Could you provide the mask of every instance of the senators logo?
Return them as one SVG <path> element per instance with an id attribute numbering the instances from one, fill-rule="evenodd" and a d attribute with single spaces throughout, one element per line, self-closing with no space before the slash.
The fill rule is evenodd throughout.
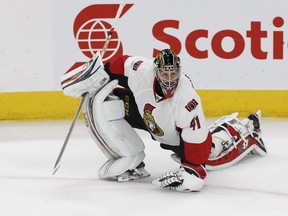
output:
<path id="1" fill-rule="evenodd" d="M 133 69 L 135 71 L 137 71 L 138 67 L 144 62 L 140 60 L 138 61 L 135 63 L 134 62 Z"/>
<path id="2" fill-rule="evenodd" d="M 156 108 L 150 104 L 146 104 L 144 108 L 144 114 L 143 119 L 146 126 L 149 131 L 157 136 L 163 136 L 164 134 L 163 130 L 159 127 L 155 121 L 154 116 L 153 118 L 152 111 Z"/>
<path id="3" fill-rule="evenodd" d="M 185 107 L 189 112 L 190 112 L 196 108 L 198 104 L 198 103 L 195 99 L 191 99 L 193 100 L 189 101 Z"/>

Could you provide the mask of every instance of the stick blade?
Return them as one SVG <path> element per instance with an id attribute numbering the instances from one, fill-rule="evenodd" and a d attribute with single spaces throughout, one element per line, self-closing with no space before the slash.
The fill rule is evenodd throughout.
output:
<path id="1" fill-rule="evenodd" d="M 55 174 L 58 170 L 60 168 L 60 164 L 59 166 L 55 167 L 54 168 L 53 174 L 51 175 L 55 175 Z"/>

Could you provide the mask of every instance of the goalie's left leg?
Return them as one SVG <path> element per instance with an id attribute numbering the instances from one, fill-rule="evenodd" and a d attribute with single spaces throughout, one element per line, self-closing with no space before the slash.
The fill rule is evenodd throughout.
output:
<path id="1" fill-rule="evenodd" d="M 259 155 L 263 156 L 267 154 L 267 151 L 264 143 L 262 137 L 260 126 L 261 111 L 259 111 L 250 115 L 246 118 L 240 121 L 237 117 L 237 113 L 224 117 L 215 122 L 210 128 L 212 135 L 213 146 L 208 160 L 206 164 L 207 170 L 215 170 L 232 166 L 239 161 L 248 154 Z"/>

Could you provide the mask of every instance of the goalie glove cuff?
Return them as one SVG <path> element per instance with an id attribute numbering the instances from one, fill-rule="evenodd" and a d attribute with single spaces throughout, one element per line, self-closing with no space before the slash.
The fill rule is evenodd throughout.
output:
<path id="1" fill-rule="evenodd" d="M 201 179 L 205 179 L 207 175 L 206 169 L 205 169 L 203 165 L 198 165 L 187 163 L 184 162 L 182 165 L 186 172 L 192 175 L 192 174 Z"/>

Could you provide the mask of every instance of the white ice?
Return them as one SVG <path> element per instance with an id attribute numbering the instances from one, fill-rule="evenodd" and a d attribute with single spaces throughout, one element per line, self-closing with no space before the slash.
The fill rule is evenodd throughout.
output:
<path id="1" fill-rule="evenodd" d="M 105 157 L 91 139 L 82 121 L 78 121 L 65 152 L 63 156 L 62 165 L 56 174 L 52 175 L 54 164 L 70 126 L 71 121 L 49 121 L 15 122 L 4 121 L 0 122 L 0 216 L 77 216 L 144 215 L 168 215 L 179 216 L 183 215 L 200 216 L 217 215 L 226 216 L 246 216 L 250 215 L 261 216 L 288 216 L 288 119 L 263 118 L 262 123 L 263 137 L 268 149 L 269 153 L 266 157 L 255 156 L 246 158 L 233 167 L 218 171 L 208 172 L 208 177 L 205 186 L 201 192 L 193 193 L 182 193 L 164 190 L 152 185 L 151 181 L 167 171 L 175 169 L 179 166 L 170 158 L 170 152 L 161 149 L 158 143 L 150 140 L 149 134 L 139 131 L 146 144 L 146 168 L 152 175 L 148 178 L 132 182 L 122 183 L 100 180 L 97 174 L 97 170 L 105 161 Z M 216 119 L 208 119 L 211 124 Z"/>

